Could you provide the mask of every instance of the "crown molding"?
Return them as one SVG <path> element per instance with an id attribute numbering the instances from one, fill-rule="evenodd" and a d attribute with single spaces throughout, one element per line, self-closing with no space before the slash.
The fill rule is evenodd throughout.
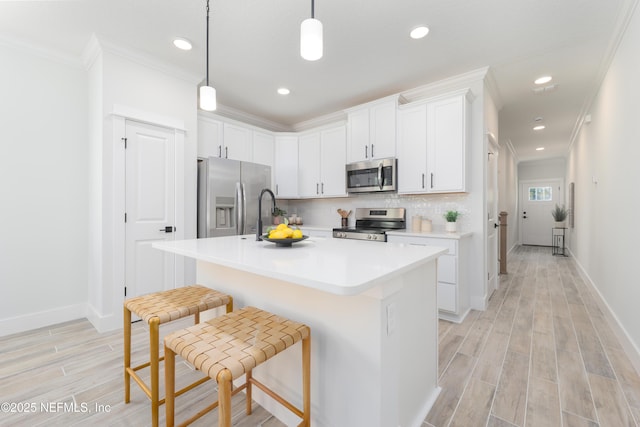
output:
<path id="1" fill-rule="evenodd" d="M 488 68 L 486 74 L 484 78 L 485 88 L 492 98 L 497 110 L 500 111 L 504 104 L 502 97 L 500 92 L 493 72 L 491 68 Z"/>
<path id="2" fill-rule="evenodd" d="M 484 80 L 490 67 L 485 67 L 474 70 L 421 86 L 399 93 L 407 102 L 413 102 L 432 97 L 438 94 L 458 89 L 464 86 L 469 86 L 474 83 Z"/>
<path id="3" fill-rule="evenodd" d="M 60 63 L 61 64 L 69 66 L 82 68 L 83 65 L 81 60 L 77 56 L 58 50 L 44 47 L 40 45 L 33 44 L 17 38 L 6 36 L 0 36 L 0 45 L 8 48 L 17 50 L 21 52 L 28 52 L 38 57 Z"/>
<path id="4" fill-rule="evenodd" d="M 149 68 L 156 70 L 195 85 L 199 84 L 202 80 L 202 75 L 193 73 L 159 60 L 152 56 L 118 44 L 105 38 L 107 37 L 93 33 L 83 52 L 82 59 L 86 67 L 90 66 L 101 52 L 105 52 L 116 55 Z"/>

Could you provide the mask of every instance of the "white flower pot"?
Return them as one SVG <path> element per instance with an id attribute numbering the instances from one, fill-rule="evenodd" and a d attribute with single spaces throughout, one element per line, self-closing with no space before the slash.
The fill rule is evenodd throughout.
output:
<path id="1" fill-rule="evenodd" d="M 457 230 L 457 223 L 455 222 L 446 222 L 445 224 L 445 228 L 447 232 L 455 233 Z"/>

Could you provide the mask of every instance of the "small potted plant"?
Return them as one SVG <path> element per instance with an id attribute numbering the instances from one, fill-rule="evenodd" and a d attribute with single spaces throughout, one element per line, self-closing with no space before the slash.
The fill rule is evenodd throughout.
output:
<path id="1" fill-rule="evenodd" d="M 446 231 L 449 232 L 455 233 L 457 231 L 457 227 L 456 223 L 457 219 L 460 214 L 458 211 L 454 210 L 448 210 L 444 215 L 446 222 L 445 227 L 446 225 Z"/>
<path id="2" fill-rule="evenodd" d="M 557 228 L 561 228 L 565 227 L 565 222 L 568 215 L 568 212 L 564 205 L 560 206 L 557 203 L 554 208 L 551 212 L 553 219 L 554 217 L 555 223 L 555 227 Z"/>
<path id="3" fill-rule="evenodd" d="M 284 210 L 276 206 L 273 210 L 272 214 L 273 218 L 273 225 L 277 225 L 281 223 L 283 218 L 287 218 L 286 217 L 287 212 Z"/>

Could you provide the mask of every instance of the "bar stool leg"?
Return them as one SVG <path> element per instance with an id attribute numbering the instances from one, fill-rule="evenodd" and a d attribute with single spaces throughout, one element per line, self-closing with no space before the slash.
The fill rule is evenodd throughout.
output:
<path id="1" fill-rule="evenodd" d="M 166 422 L 166 427 L 173 427 L 175 415 L 174 413 L 175 397 L 175 354 L 172 350 L 165 346 L 165 389 L 165 400 Z"/>
<path id="2" fill-rule="evenodd" d="M 149 320 L 150 348 L 150 364 L 151 386 L 152 419 L 152 426 L 157 427 L 159 422 L 159 361 L 159 318 L 155 317 Z"/>
<path id="3" fill-rule="evenodd" d="M 218 408 L 219 412 L 219 427 L 231 427 L 231 400 L 232 378 L 230 371 L 228 369 L 224 369 L 218 373 L 216 380 L 218 384 L 218 396 L 219 404 Z"/>
<path id="4" fill-rule="evenodd" d="M 246 387 L 245 391 L 246 395 L 246 413 L 247 415 L 251 415 L 252 411 L 252 385 L 251 381 L 252 377 L 252 370 L 248 370 L 245 375 L 246 375 Z"/>
<path id="5" fill-rule="evenodd" d="M 124 321 L 123 325 L 124 329 L 124 376 L 125 394 L 124 399 L 125 403 L 130 403 L 130 377 L 129 370 L 131 362 L 131 311 L 125 307 L 124 310 Z"/>
<path id="6" fill-rule="evenodd" d="M 310 396 L 310 382 L 311 378 L 310 369 L 311 371 L 310 354 L 311 340 L 310 335 L 307 338 L 303 339 L 302 344 L 303 385 L 303 420 L 300 426 L 309 427 L 310 425 L 310 415 L 311 411 Z"/>

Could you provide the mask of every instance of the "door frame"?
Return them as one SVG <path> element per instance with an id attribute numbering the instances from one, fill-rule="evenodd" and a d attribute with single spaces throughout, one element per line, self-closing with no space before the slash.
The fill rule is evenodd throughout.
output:
<path id="1" fill-rule="evenodd" d="M 493 214 L 494 224 L 497 224 L 499 219 L 499 190 L 498 177 L 499 161 L 500 145 L 493 134 L 489 132 L 486 135 L 486 147 L 485 152 L 488 156 L 492 155 L 495 156 L 494 164 L 495 166 L 493 170 L 489 170 L 488 163 L 488 158 L 485 164 L 485 196 L 484 205 L 485 213 L 484 218 L 485 236 L 484 241 L 486 246 L 485 259 L 485 273 L 488 277 L 485 281 L 485 301 L 487 301 L 494 291 L 498 289 L 499 285 L 499 247 L 498 240 L 499 236 L 498 229 L 495 227 L 489 231 L 488 219 L 489 221 L 488 201 L 486 196 L 489 183 L 489 174 L 493 174 L 492 178 L 494 199 L 493 200 Z M 492 260 L 496 261 L 493 267 L 495 273 L 493 278 L 489 277 L 490 268 L 489 264 Z M 493 247 L 489 249 L 489 235 L 491 230 L 495 236 Z M 491 250 L 493 253 L 493 258 L 490 254 Z"/>
<path id="2" fill-rule="evenodd" d="M 122 138 L 126 133 L 126 121 L 131 121 L 165 128 L 174 132 L 175 138 L 175 239 L 180 240 L 185 238 L 184 194 L 185 190 L 184 182 L 185 132 L 182 120 L 159 116 L 153 113 L 136 111 L 129 108 L 115 105 L 112 116 L 113 122 L 112 142 L 113 146 L 113 207 L 112 211 L 113 231 L 113 242 L 111 249 L 114 262 L 113 266 L 112 299 L 114 307 L 121 307 L 125 299 L 123 288 L 125 283 L 126 245 L 124 214 L 126 210 L 126 152 Z M 177 288 L 185 285 L 185 262 L 183 256 L 175 256 L 174 281 Z M 103 246 L 108 248 L 108 242 L 103 241 Z"/>

